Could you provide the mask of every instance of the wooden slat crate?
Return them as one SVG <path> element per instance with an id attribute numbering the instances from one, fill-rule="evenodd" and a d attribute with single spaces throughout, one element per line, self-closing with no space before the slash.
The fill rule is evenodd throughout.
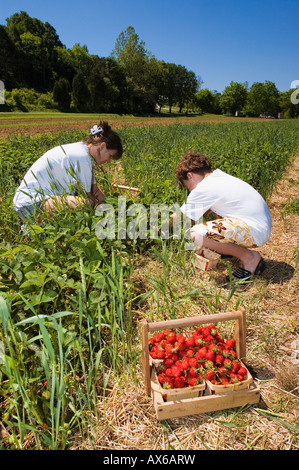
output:
<path id="1" fill-rule="evenodd" d="M 216 268 L 218 261 L 221 257 L 221 255 L 210 250 L 206 248 L 202 248 L 204 249 L 196 250 L 194 253 L 194 261 L 195 267 L 201 270 L 207 271 Z"/>
<path id="2" fill-rule="evenodd" d="M 188 328 L 205 324 L 230 321 L 235 321 L 235 327 L 234 336 L 236 343 L 236 349 L 237 357 L 241 359 L 245 362 L 246 358 L 246 326 L 245 309 L 241 306 L 237 311 L 172 320 L 148 323 L 145 319 L 142 323 L 142 364 L 146 390 L 147 394 L 152 397 L 154 406 L 158 420 L 162 420 L 211 412 L 258 403 L 260 398 L 260 389 L 253 380 L 251 376 L 246 378 L 246 388 L 238 387 L 219 388 L 207 386 L 200 396 L 188 398 L 167 397 L 167 402 L 163 397 L 163 392 L 157 380 L 157 375 L 151 363 L 149 352 L 149 332 L 160 331 L 167 329 Z"/>
<path id="3" fill-rule="evenodd" d="M 159 393 L 160 393 L 165 401 L 171 401 L 197 397 L 201 396 L 206 388 L 206 383 L 203 379 L 203 383 L 193 386 L 185 387 L 181 388 L 167 389 L 162 389 L 162 388 L 158 381 L 156 372 L 155 367 L 151 367 L 151 387 L 155 389 Z"/>
<path id="4" fill-rule="evenodd" d="M 251 384 L 252 384 L 253 380 L 252 376 L 241 360 L 241 365 L 245 367 L 247 370 L 247 375 L 243 381 L 234 384 L 220 385 L 214 384 L 207 380 L 206 382 L 207 386 L 207 387 L 210 391 L 211 394 L 221 394 L 245 389 L 249 389 Z"/>

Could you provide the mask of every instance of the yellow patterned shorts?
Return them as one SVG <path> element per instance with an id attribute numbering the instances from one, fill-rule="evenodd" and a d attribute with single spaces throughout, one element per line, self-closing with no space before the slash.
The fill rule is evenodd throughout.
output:
<path id="1" fill-rule="evenodd" d="M 197 225 L 195 225 L 191 228 L 191 232 L 195 232 L 202 236 L 206 236 L 206 237 L 222 243 L 234 243 L 241 246 L 248 248 L 256 247 L 254 240 L 250 232 L 248 225 L 242 220 L 238 218 L 226 217 L 228 218 L 217 219 L 212 221 L 208 221 Z"/>

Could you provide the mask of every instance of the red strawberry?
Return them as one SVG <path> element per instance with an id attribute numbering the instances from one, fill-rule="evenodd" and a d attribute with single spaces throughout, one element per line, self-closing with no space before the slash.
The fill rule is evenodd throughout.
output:
<path id="1" fill-rule="evenodd" d="M 225 357 L 223 364 L 228 370 L 232 368 L 232 361 L 230 359 L 226 358 Z"/>
<path id="2" fill-rule="evenodd" d="M 212 343 L 208 345 L 208 350 L 212 350 L 213 351 L 216 353 L 217 353 L 219 349 L 217 344 L 216 343 Z"/>
<path id="3" fill-rule="evenodd" d="M 196 355 L 197 353 L 199 353 L 197 354 L 202 356 L 199 358 L 204 359 L 206 357 L 207 351 L 208 351 L 206 346 L 205 346 L 201 348 L 197 351 Z"/>
<path id="4" fill-rule="evenodd" d="M 158 372 L 164 372 L 166 369 L 166 367 L 164 363 L 161 363 L 157 365 L 156 368 Z"/>
<path id="5" fill-rule="evenodd" d="M 167 368 L 165 371 L 165 375 L 168 377 L 173 377 L 172 368 Z"/>
<path id="6" fill-rule="evenodd" d="M 222 353 L 224 357 L 229 358 L 230 356 L 230 350 L 226 348 L 224 349 L 223 349 Z"/>
<path id="7" fill-rule="evenodd" d="M 164 361 L 165 366 L 167 367 L 171 367 L 173 365 L 174 361 L 170 358 L 166 358 Z"/>
<path id="8" fill-rule="evenodd" d="M 187 338 L 185 342 L 185 344 L 189 347 L 190 347 L 194 346 L 195 342 L 195 340 L 193 336 L 192 336 L 188 338 Z"/>
<path id="9" fill-rule="evenodd" d="M 155 339 L 157 342 L 161 342 L 164 338 L 165 340 L 165 334 L 164 332 L 160 332 L 156 334 L 154 338 L 157 338 Z"/>
<path id="10" fill-rule="evenodd" d="M 167 377 L 165 377 L 165 382 L 163 384 L 163 388 L 168 389 L 174 388 L 174 379 L 170 377 L 165 376 Z"/>
<path id="11" fill-rule="evenodd" d="M 219 365 L 223 364 L 224 359 L 223 355 L 219 354 L 217 354 L 215 358 L 215 363 Z"/>
<path id="12" fill-rule="evenodd" d="M 232 363 L 232 372 L 236 373 L 239 370 L 240 366 L 239 362 L 235 360 L 233 360 Z"/>
<path id="13" fill-rule="evenodd" d="M 175 333 L 169 333 L 167 337 L 166 336 L 166 341 L 169 343 L 174 344 L 176 340 L 176 336 Z"/>
<path id="14" fill-rule="evenodd" d="M 174 366 L 179 367 L 181 369 L 182 364 L 182 360 L 181 359 L 177 359 L 179 360 L 175 361 Z"/>
<path id="15" fill-rule="evenodd" d="M 174 347 L 179 351 L 185 350 L 187 347 L 186 343 L 183 341 L 177 341 L 174 343 Z"/>
<path id="16" fill-rule="evenodd" d="M 239 383 L 240 381 L 240 380 L 237 374 L 232 374 L 230 377 L 230 383 L 235 384 L 235 383 Z"/>
<path id="17" fill-rule="evenodd" d="M 181 365 L 181 369 L 184 370 L 184 371 L 189 369 L 189 362 L 187 358 L 185 358 L 184 360 L 183 358 Z"/>
<path id="18" fill-rule="evenodd" d="M 228 385 L 229 383 L 229 382 L 228 378 L 224 377 L 222 378 L 221 379 L 221 385 Z"/>
<path id="19" fill-rule="evenodd" d="M 213 370 L 209 369 L 209 371 L 208 369 L 205 375 L 205 378 L 210 381 L 215 379 L 215 374 Z"/>
<path id="20" fill-rule="evenodd" d="M 169 355 L 171 355 L 172 354 L 174 349 L 172 344 L 168 343 L 167 345 L 166 343 L 165 349 L 165 353 Z"/>
<path id="21" fill-rule="evenodd" d="M 231 339 L 227 339 L 225 345 L 226 343 L 226 348 L 229 349 L 234 349 L 235 347 L 235 339 L 233 338 L 229 338 Z"/>
<path id="22" fill-rule="evenodd" d="M 200 383 L 202 381 L 203 375 L 200 373 L 198 373 L 197 377 Z"/>
<path id="23" fill-rule="evenodd" d="M 203 337 L 206 337 L 210 335 L 210 329 L 209 327 L 206 327 L 202 328 L 202 333 Z"/>
<path id="24" fill-rule="evenodd" d="M 176 377 L 174 381 L 174 387 L 177 388 L 183 388 L 185 386 L 186 382 L 186 381 L 185 377 L 181 376 L 177 377 Z"/>
<path id="25" fill-rule="evenodd" d="M 157 377 L 160 384 L 164 384 L 165 380 L 165 376 L 162 374 L 158 374 L 158 375 Z"/>
<path id="26" fill-rule="evenodd" d="M 149 353 L 149 354 L 153 359 L 157 359 L 157 352 L 156 348 L 152 348 L 152 349 Z"/>
<path id="27" fill-rule="evenodd" d="M 188 376 L 186 377 L 191 378 L 197 377 L 198 374 L 196 369 L 193 367 L 192 367 L 188 370 L 187 375 Z"/>
<path id="28" fill-rule="evenodd" d="M 206 359 L 209 361 L 210 361 L 214 362 L 216 357 L 215 352 L 211 350 L 209 350 L 206 355 Z"/>
<path id="29" fill-rule="evenodd" d="M 182 334 L 180 333 L 176 335 L 176 341 L 179 342 L 185 342 L 185 336 Z"/>
<path id="30" fill-rule="evenodd" d="M 163 350 L 158 350 L 157 353 L 157 359 L 164 359 L 165 357 L 165 351 Z"/>
<path id="31" fill-rule="evenodd" d="M 210 335 L 208 335 L 205 337 L 205 341 L 210 343 L 215 342 L 216 342 L 216 338 L 215 340 L 214 336 Z"/>
<path id="32" fill-rule="evenodd" d="M 203 334 L 202 333 L 202 327 L 198 327 L 194 333 L 192 334 L 197 335 Z"/>
<path id="33" fill-rule="evenodd" d="M 215 364 L 211 361 L 207 360 L 204 365 L 206 369 L 213 369 L 214 365 Z"/>
<path id="34" fill-rule="evenodd" d="M 218 367 L 218 371 L 219 375 L 221 378 L 226 377 L 227 373 L 227 369 L 223 366 L 219 368 Z"/>
<path id="35" fill-rule="evenodd" d="M 190 350 L 189 348 L 186 352 L 186 356 L 189 357 L 193 357 L 194 355 L 194 350 L 190 348 Z"/>
<path id="36" fill-rule="evenodd" d="M 194 367 L 197 366 L 197 359 L 194 357 L 189 357 L 188 359 L 188 363 L 190 367 Z"/>
<path id="37" fill-rule="evenodd" d="M 238 371 L 238 374 L 243 376 L 244 378 L 247 374 L 247 369 L 245 367 L 241 366 Z"/>
<path id="38" fill-rule="evenodd" d="M 182 372 L 180 367 L 174 366 L 172 366 L 171 369 L 172 374 L 174 377 L 178 377 L 180 376 Z"/>
<path id="39" fill-rule="evenodd" d="M 198 385 L 199 382 L 197 378 L 194 377 L 194 378 L 187 379 L 189 380 L 187 382 L 188 386 L 193 386 Z"/>
<path id="40" fill-rule="evenodd" d="M 178 354 L 174 353 L 172 353 L 171 358 L 173 361 L 174 362 L 178 360 L 179 358 Z"/>

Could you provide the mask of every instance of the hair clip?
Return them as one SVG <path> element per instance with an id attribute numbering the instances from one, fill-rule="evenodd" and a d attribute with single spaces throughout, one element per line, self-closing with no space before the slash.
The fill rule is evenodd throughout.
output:
<path id="1" fill-rule="evenodd" d="M 97 126 L 98 125 L 94 125 L 90 130 L 90 131 L 92 135 L 96 135 L 102 133 L 103 131 L 103 129 L 102 128 Z"/>

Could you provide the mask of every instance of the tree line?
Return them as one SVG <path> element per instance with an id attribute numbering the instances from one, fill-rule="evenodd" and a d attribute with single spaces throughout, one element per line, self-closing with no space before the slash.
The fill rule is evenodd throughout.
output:
<path id="1" fill-rule="evenodd" d="M 189 111 L 205 113 L 224 113 L 235 114 L 241 111 L 252 116 L 263 114 L 277 116 L 278 111 L 283 111 L 290 117 L 298 117 L 298 106 L 291 103 L 290 92 L 280 93 L 273 82 L 255 83 L 249 89 L 247 84 L 232 82 L 227 86 L 222 94 L 201 87 L 203 82 L 200 77 L 183 66 L 156 59 L 145 47 L 145 43 L 139 37 L 132 26 L 121 32 L 109 57 L 101 57 L 89 53 L 86 45 L 75 44 L 70 50 L 62 44 L 54 27 L 21 11 L 8 18 L 5 25 L 0 25 L 0 78 L 5 84 L 5 105 L 0 109 L 20 109 L 25 111 L 35 106 L 41 109 L 54 108 L 65 112 L 72 111 L 78 112 L 147 113 L 152 113 L 166 107 L 172 113 L 174 106 L 178 112 Z"/>

